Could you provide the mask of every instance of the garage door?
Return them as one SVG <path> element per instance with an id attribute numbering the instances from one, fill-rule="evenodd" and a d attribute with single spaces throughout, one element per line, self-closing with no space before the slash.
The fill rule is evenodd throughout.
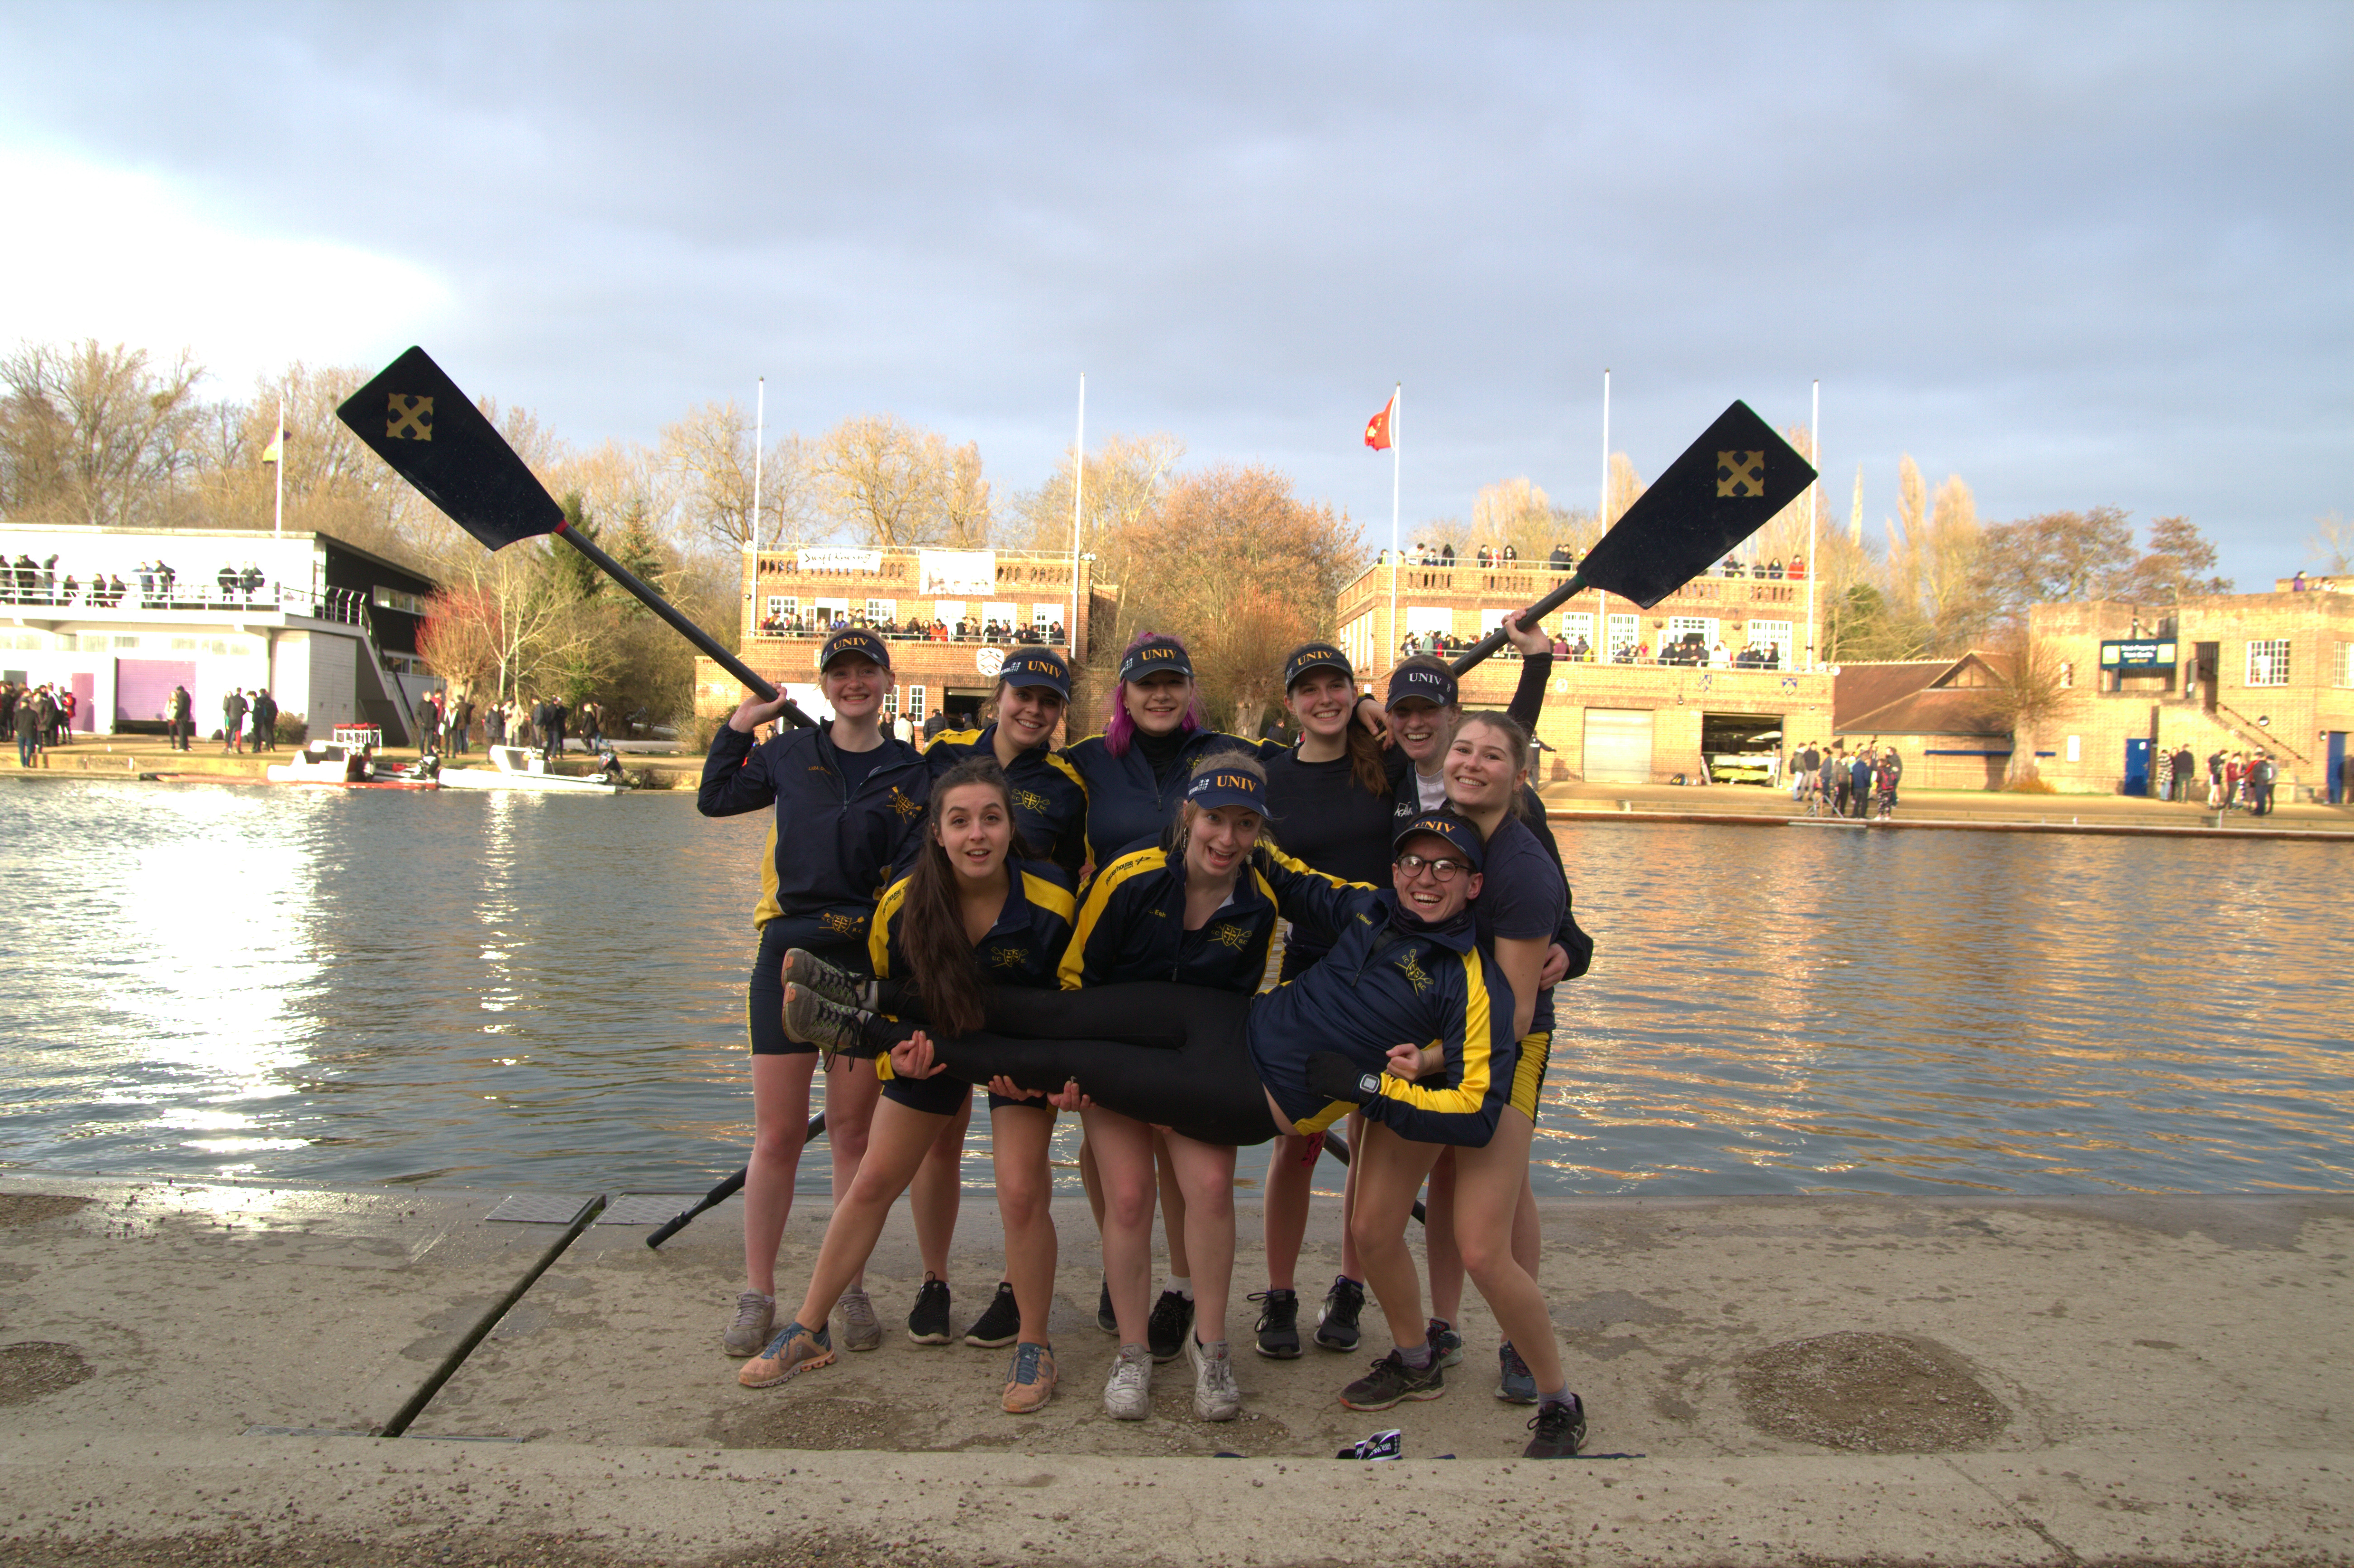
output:
<path id="1" fill-rule="evenodd" d="M 1653 711 L 1587 709 L 1585 714 L 1584 746 L 1584 776 L 1588 782 L 1648 783 L 1652 777 Z"/>

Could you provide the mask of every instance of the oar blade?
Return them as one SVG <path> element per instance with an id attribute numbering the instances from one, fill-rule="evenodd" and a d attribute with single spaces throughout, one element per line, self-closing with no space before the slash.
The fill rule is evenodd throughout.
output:
<path id="1" fill-rule="evenodd" d="M 1798 496 L 1816 476 L 1814 468 L 1744 403 L 1737 400 L 1653 482 L 1580 564 L 1579 574 L 1588 582 L 1649 609 L 1712 566 Z"/>
<path id="2" fill-rule="evenodd" d="M 561 509 L 503 437 L 421 347 L 411 347 L 337 408 L 338 418 L 370 449 L 477 541 L 493 551 L 517 541 L 551 533 L 564 521 Z"/>

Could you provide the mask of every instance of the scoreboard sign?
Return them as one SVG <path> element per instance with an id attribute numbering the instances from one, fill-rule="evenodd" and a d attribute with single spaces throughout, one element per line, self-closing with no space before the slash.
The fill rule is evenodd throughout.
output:
<path id="1" fill-rule="evenodd" d="M 2100 643 L 2100 662 L 2103 669 L 2119 673 L 2171 671 L 2177 666 L 2177 644 L 2174 641 L 2110 640 Z"/>

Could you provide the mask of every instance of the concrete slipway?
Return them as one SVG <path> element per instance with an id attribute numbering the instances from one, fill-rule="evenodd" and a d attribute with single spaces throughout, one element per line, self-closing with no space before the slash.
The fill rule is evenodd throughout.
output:
<path id="1" fill-rule="evenodd" d="M 1667 1563 L 2354 1563 L 2354 1330 L 2348 1326 L 2354 1198 L 1585 1200 L 1549 1203 L 1544 1280 L 1593 1427 L 1588 1458 L 1547 1465 L 1516 1459 L 1525 1414 L 1491 1399 L 1494 1331 L 1473 1299 L 1468 1358 L 1442 1400 L 1364 1417 L 1332 1401 L 1362 1360 L 1314 1351 L 1292 1363 L 1240 1358 L 1246 1418 L 1215 1427 L 1193 1421 L 1182 1366 L 1164 1369 L 1150 1422 L 1110 1423 L 1096 1398 L 1112 1348 L 1092 1326 L 1096 1260 L 1083 1208 L 1066 1212 L 1055 1330 L 1064 1391 L 1038 1417 L 998 1413 L 1004 1353 L 909 1345 L 895 1330 L 920 1271 L 904 1227 L 887 1233 L 869 1280 L 893 1331 L 884 1347 L 763 1393 L 741 1391 L 716 1342 L 737 1287 L 734 1204 L 650 1253 L 642 1225 L 493 1223 L 501 1192 L 296 1191 L 12 1174 L 0 1184 L 0 1562 L 388 1562 Z M 994 1212 L 969 1202 L 953 1267 L 960 1327 L 997 1277 Z M 820 1237 L 823 1205 L 802 1205 L 790 1228 L 780 1277 L 794 1293 Z M 1337 1463 L 1334 1449 L 1389 1423 L 1405 1430 L 1405 1460 Z M 1246 1239 L 1235 1289 L 1238 1338 L 1262 1269 Z M 1320 1211 L 1308 1264 L 1330 1275 L 1336 1215 Z"/>

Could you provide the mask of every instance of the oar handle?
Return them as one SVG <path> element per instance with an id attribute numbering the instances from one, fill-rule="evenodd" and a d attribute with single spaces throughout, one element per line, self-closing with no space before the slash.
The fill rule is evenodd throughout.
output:
<path id="1" fill-rule="evenodd" d="M 757 673 L 599 546 L 563 522 L 554 531 L 697 648 L 763 700 L 775 701 L 779 694 L 776 687 Z M 795 727 L 812 727 L 812 722 L 788 698 L 783 715 Z"/>
<path id="2" fill-rule="evenodd" d="M 1541 599 L 1518 619 L 1522 630 L 1533 630 L 1543 617 L 1590 586 L 1583 574 L 1572 576 L 1565 584 Z M 1505 627 L 1500 625 L 1452 662 L 1448 667 L 1458 677 L 1491 655 L 1508 640 Z"/>
<path id="3" fill-rule="evenodd" d="M 743 1188 L 748 1177 L 748 1166 L 723 1181 L 695 1205 L 667 1222 L 646 1236 L 645 1245 L 651 1249 L 656 1249 L 703 1213 L 719 1205 Z M 811 1141 L 824 1133 L 826 1125 L 824 1114 L 821 1112 L 809 1119 L 803 1142 Z"/>

